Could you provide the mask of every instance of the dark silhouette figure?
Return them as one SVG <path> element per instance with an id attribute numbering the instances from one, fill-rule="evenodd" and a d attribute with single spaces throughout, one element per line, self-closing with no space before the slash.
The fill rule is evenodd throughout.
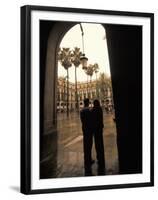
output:
<path id="1" fill-rule="evenodd" d="M 103 119 L 103 113 L 102 109 L 98 100 L 94 100 L 93 104 L 93 108 L 91 112 L 91 117 L 92 121 L 91 121 L 93 136 L 94 134 L 95 146 L 96 152 L 98 163 L 98 175 L 105 175 L 105 163 L 104 152 L 103 135 L 103 126 L 104 128 Z"/>
<path id="2" fill-rule="evenodd" d="M 84 157 L 84 162 L 85 176 L 90 176 L 92 175 L 92 171 L 91 167 L 92 163 L 91 153 L 92 147 L 92 114 L 89 108 L 89 100 L 87 97 L 84 101 L 84 108 L 81 110 L 80 115 L 81 120 L 82 124 L 83 137 L 83 141 Z"/>

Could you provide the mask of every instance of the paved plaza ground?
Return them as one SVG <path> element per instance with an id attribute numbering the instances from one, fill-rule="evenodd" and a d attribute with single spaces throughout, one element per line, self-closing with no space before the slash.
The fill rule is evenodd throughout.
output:
<path id="1" fill-rule="evenodd" d="M 83 137 L 79 115 L 78 113 L 70 113 L 69 117 L 67 117 L 66 113 L 58 113 L 58 122 L 57 126 L 58 132 L 58 142 L 57 165 L 57 177 L 79 177 L 84 176 L 84 172 L 83 149 Z M 104 113 L 104 131 L 103 135 L 104 139 L 104 147 L 105 153 L 106 169 L 107 175 L 114 174 L 118 174 L 118 157 L 116 141 L 116 128 L 115 123 L 113 120 L 113 115 Z M 97 175 L 97 165 L 94 145 L 93 144 L 92 155 L 95 162 L 92 167 L 93 171 L 93 175 Z"/>

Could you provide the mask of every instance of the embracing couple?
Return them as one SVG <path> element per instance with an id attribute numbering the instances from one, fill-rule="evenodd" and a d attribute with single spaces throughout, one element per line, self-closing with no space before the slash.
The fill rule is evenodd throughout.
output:
<path id="1" fill-rule="evenodd" d="M 84 108 L 81 110 L 80 115 L 81 120 L 82 124 L 83 138 L 84 160 L 85 177 L 86 176 L 92 176 L 92 165 L 94 162 L 92 159 L 92 149 L 93 139 L 94 137 L 97 160 L 98 167 L 97 169 L 98 175 L 105 175 L 105 162 L 104 153 L 103 134 L 103 126 L 104 128 L 103 121 L 103 113 L 100 103 L 96 98 L 93 103 L 93 108 L 90 109 L 89 106 L 89 99 L 88 98 L 84 99 Z"/>

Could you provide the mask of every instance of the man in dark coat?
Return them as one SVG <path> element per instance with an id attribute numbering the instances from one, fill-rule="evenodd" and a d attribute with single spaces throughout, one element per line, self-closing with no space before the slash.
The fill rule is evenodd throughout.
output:
<path id="1" fill-rule="evenodd" d="M 105 164 L 104 151 L 103 134 L 103 126 L 104 128 L 103 119 L 103 113 L 102 109 L 98 100 L 94 100 L 93 104 L 93 108 L 91 112 L 92 114 L 91 122 L 92 126 L 92 131 L 94 136 L 95 144 L 96 153 L 98 162 L 98 175 L 105 175 Z"/>
<path id="2" fill-rule="evenodd" d="M 89 99 L 87 98 L 85 99 L 84 100 L 84 108 L 81 110 L 80 115 L 81 120 L 82 124 L 83 137 L 83 141 L 84 157 L 84 162 L 85 176 L 90 176 L 92 175 L 92 171 L 91 167 L 92 163 L 91 153 L 92 149 L 92 123 L 91 119 L 92 115 L 90 114 L 92 114 L 89 107 Z"/>

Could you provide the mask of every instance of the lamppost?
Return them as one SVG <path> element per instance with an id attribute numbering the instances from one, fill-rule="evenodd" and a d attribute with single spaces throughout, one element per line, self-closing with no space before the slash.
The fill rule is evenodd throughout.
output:
<path id="1" fill-rule="evenodd" d="M 85 55 L 84 48 L 84 33 L 83 28 L 81 22 L 80 25 L 82 39 L 82 46 L 83 52 L 80 58 L 80 61 L 82 65 L 82 69 L 84 70 L 87 75 L 87 98 L 88 96 L 88 80 L 87 65 L 88 59 Z"/>
<path id="2" fill-rule="evenodd" d="M 80 58 L 80 61 L 82 65 L 82 68 L 83 70 L 87 68 L 87 65 L 88 59 L 85 55 L 84 48 L 84 33 L 83 28 L 81 23 L 80 22 L 80 26 L 82 38 L 82 46 L 83 52 Z"/>

